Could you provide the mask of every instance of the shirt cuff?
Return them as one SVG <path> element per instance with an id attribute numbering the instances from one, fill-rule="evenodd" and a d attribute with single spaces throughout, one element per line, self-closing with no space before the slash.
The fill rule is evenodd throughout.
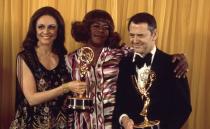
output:
<path id="1" fill-rule="evenodd" d="M 128 116 L 127 114 L 122 114 L 119 118 L 119 124 L 122 125 L 122 118 L 125 116 L 129 117 Z"/>

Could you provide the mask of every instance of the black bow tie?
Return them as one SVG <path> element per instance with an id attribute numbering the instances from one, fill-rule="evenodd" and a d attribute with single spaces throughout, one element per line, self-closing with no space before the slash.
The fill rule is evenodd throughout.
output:
<path id="1" fill-rule="evenodd" d="M 146 63 L 147 66 L 151 65 L 151 60 L 152 54 L 150 53 L 148 54 L 144 57 L 143 58 L 138 55 L 135 56 L 135 61 L 134 62 L 138 67 L 139 68 L 144 67 L 142 66 Z"/>

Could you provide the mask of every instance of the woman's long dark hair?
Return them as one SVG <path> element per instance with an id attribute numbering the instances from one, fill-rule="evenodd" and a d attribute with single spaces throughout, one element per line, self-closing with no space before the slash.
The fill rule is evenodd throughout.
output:
<path id="1" fill-rule="evenodd" d="M 90 38 L 91 38 L 90 31 L 90 26 L 94 23 L 98 21 L 106 22 L 109 26 L 109 36 L 106 42 L 105 41 L 105 46 L 112 47 L 110 48 L 115 48 L 119 47 L 119 42 L 120 44 L 121 39 L 118 33 L 116 32 L 114 32 L 114 23 L 112 18 L 110 14 L 107 12 L 103 10 L 96 9 L 87 13 L 84 18 L 82 22 L 81 21 L 77 21 L 72 23 L 71 33 L 74 39 L 79 42 L 86 43 L 87 43 Z"/>
<path id="2" fill-rule="evenodd" d="M 41 16 L 46 15 L 52 16 L 56 20 L 58 27 L 57 37 L 54 42 L 52 47 L 52 51 L 57 54 L 59 55 L 63 55 L 67 54 L 67 51 L 64 45 L 65 37 L 65 26 L 63 18 L 61 15 L 55 8 L 47 6 L 48 7 L 43 7 L 37 10 L 32 16 L 30 20 L 29 27 L 27 34 L 23 42 L 23 48 L 26 50 L 34 50 L 34 49 L 37 45 L 38 40 L 36 36 L 36 27 L 37 21 Z"/>

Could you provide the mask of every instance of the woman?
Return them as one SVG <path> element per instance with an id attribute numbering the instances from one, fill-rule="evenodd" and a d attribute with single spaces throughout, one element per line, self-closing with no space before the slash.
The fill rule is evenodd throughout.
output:
<path id="1" fill-rule="evenodd" d="M 71 81 L 71 75 L 66 68 L 66 64 L 64 59 L 64 55 L 67 54 L 66 48 L 64 46 L 65 34 L 65 30 L 64 21 L 62 17 L 59 12 L 55 9 L 51 7 L 44 7 L 37 10 L 33 15 L 30 20 L 29 29 L 27 33 L 26 37 L 23 42 L 23 51 L 17 54 L 17 83 L 16 106 L 16 114 L 15 119 L 12 123 L 10 128 L 27 128 L 25 129 L 34 128 L 39 128 L 43 129 L 50 128 L 66 128 L 67 124 L 67 120 L 62 107 L 64 99 L 66 95 L 70 91 L 80 93 L 84 92 L 87 83 L 76 81 Z"/>
<path id="2" fill-rule="evenodd" d="M 118 33 L 114 32 L 114 25 L 113 20 L 109 13 L 105 11 L 101 10 L 92 10 L 86 14 L 82 22 L 77 21 L 72 24 L 72 35 L 76 41 L 81 42 L 85 44 L 85 46 L 90 47 L 94 52 L 94 58 L 91 65 L 86 77 L 88 81 L 88 86 L 90 90 L 89 95 L 93 100 L 94 105 L 94 109 L 93 113 L 84 112 L 80 113 L 75 111 L 71 116 L 71 121 L 70 125 L 77 129 L 89 128 L 88 129 L 112 129 L 112 116 L 115 102 L 116 84 L 117 79 L 119 70 L 118 67 L 119 62 L 122 57 L 127 55 L 127 53 L 132 50 L 125 47 L 120 47 L 119 42 L 120 44 L 120 37 Z M 81 49 L 79 49 L 74 52 L 68 55 L 67 59 L 67 63 L 72 73 L 72 77 L 75 81 L 80 79 L 78 71 L 80 65 L 79 64 L 80 61 L 78 57 L 79 53 Z M 185 70 L 186 63 L 183 57 L 178 55 L 179 56 L 175 58 L 179 58 L 182 60 L 180 66 L 181 72 Z"/>

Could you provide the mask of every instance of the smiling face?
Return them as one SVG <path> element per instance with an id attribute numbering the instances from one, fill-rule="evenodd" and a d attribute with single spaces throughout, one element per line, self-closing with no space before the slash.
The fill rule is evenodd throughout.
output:
<path id="1" fill-rule="evenodd" d="M 90 41 L 91 45 L 95 46 L 96 47 L 100 47 L 104 46 L 107 39 L 109 35 L 109 26 L 106 22 L 98 21 L 90 25 L 90 33 L 91 37 Z"/>
<path id="2" fill-rule="evenodd" d="M 132 22 L 131 23 L 129 27 L 129 35 L 130 41 L 134 49 L 134 51 L 143 55 L 145 55 L 149 53 L 153 48 L 155 46 L 155 42 L 157 38 L 156 32 L 156 28 L 152 33 L 149 29 L 149 27 L 147 23 L 140 23 L 136 24 Z"/>
<path id="3" fill-rule="evenodd" d="M 55 19 L 51 16 L 47 15 L 45 15 L 41 16 L 37 21 L 36 26 L 36 34 L 38 41 L 38 45 L 52 45 L 57 36 L 58 26 Z"/>

